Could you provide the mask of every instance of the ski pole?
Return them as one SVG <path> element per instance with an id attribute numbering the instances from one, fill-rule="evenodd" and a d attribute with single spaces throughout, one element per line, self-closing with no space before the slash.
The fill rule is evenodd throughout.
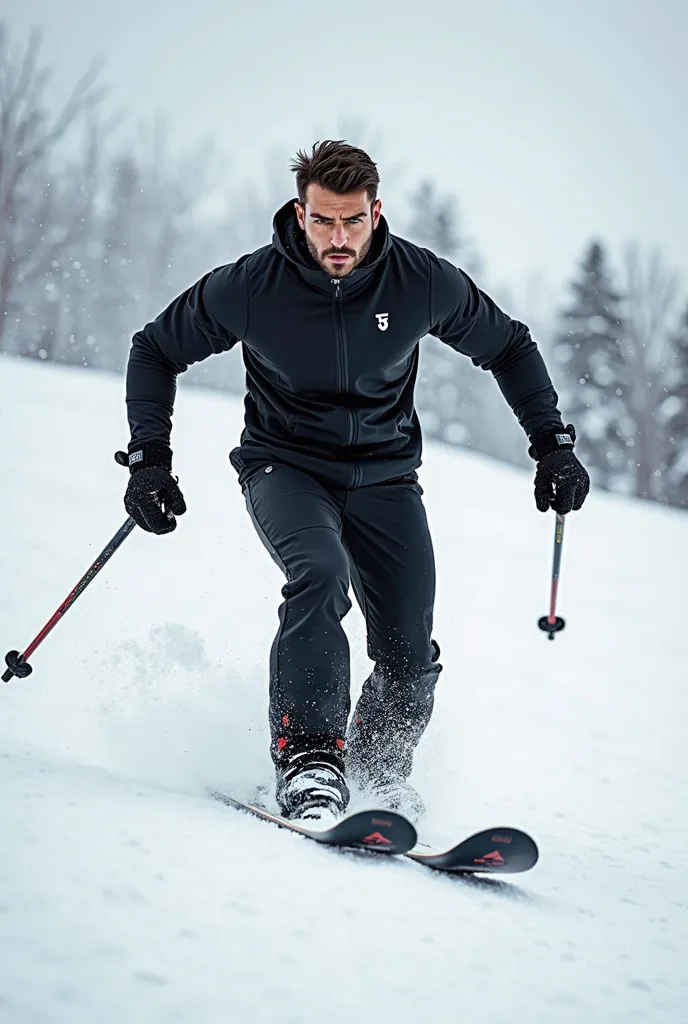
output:
<path id="1" fill-rule="evenodd" d="M 24 678 L 31 674 L 32 666 L 28 663 L 28 659 L 48 635 L 61 618 L 83 592 L 134 528 L 136 522 L 129 516 L 127 519 L 43 628 L 21 654 L 15 650 L 9 651 L 4 659 L 8 667 L 1 678 L 3 682 L 9 682 L 13 676 Z"/>
<path id="2" fill-rule="evenodd" d="M 556 633 L 564 629 L 565 625 L 565 620 L 555 614 L 564 533 L 564 516 L 556 512 L 553 563 L 551 582 L 550 608 L 549 615 L 543 616 L 538 620 L 539 628 L 548 633 L 548 639 L 553 640 Z"/>

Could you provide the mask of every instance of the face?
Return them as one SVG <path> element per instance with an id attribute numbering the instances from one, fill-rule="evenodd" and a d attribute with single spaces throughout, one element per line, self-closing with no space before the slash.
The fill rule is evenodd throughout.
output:
<path id="1" fill-rule="evenodd" d="M 381 201 L 377 200 L 371 207 L 366 190 L 345 195 L 339 195 L 312 183 L 307 190 L 305 206 L 297 202 L 295 207 L 299 225 L 305 232 L 308 248 L 314 258 L 325 272 L 332 277 L 340 278 L 346 276 L 364 259 L 370 248 L 374 231 L 380 220 Z"/>

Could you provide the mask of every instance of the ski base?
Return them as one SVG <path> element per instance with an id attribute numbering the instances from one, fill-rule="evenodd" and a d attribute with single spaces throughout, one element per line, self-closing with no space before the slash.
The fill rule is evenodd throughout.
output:
<path id="1" fill-rule="evenodd" d="M 384 854 L 407 854 L 417 843 L 417 832 L 411 822 L 398 813 L 385 810 L 364 810 L 347 815 L 326 830 L 310 829 L 299 823 L 283 818 L 253 804 L 240 801 L 222 792 L 210 790 L 208 795 L 228 806 L 241 810 L 324 845 L 340 848 L 360 850 Z"/>
<path id="2" fill-rule="evenodd" d="M 520 830 L 508 827 L 499 827 L 476 833 L 453 847 L 444 851 L 426 850 L 420 845 L 407 852 L 406 856 L 417 862 L 441 871 L 468 874 L 482 873 L 497 874 L 510 874 L 528 871 L 537 863 L 539 856 L 538 848 L 532 837 Z"/>

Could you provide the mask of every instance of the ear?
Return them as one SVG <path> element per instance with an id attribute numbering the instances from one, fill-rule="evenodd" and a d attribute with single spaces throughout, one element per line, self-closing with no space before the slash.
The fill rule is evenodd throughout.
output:
<path id="1" fill-rule="evenodd" d="M 372 207 L 372 221 L 373 229 L 377 228 L 380 218 L 381 214 L 382 202 L 378 198 Z"/>
<path id="2" fill-rule="evenodd" d="M 298 201 L 294 201 L 294 206 L 296 213 L 297 219 L 299 226 L 302 230 L 305 230 L 305 207 L 301 205 Z"/>

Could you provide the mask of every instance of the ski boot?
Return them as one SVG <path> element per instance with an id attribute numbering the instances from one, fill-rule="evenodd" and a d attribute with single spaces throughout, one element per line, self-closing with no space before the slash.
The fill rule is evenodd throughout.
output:
<path id="1" fill-rule="evenodd" d="M 301 822 L 307 827 L 328 828 L 345 813 L 349 800 L 349 790 L 345 782 L 341 752 L 334 753 L 326 750 L 305 750 L 284 758 L 278 768 L 277 777 L 276 798 L 283 816 L 290 820 Z"/>

